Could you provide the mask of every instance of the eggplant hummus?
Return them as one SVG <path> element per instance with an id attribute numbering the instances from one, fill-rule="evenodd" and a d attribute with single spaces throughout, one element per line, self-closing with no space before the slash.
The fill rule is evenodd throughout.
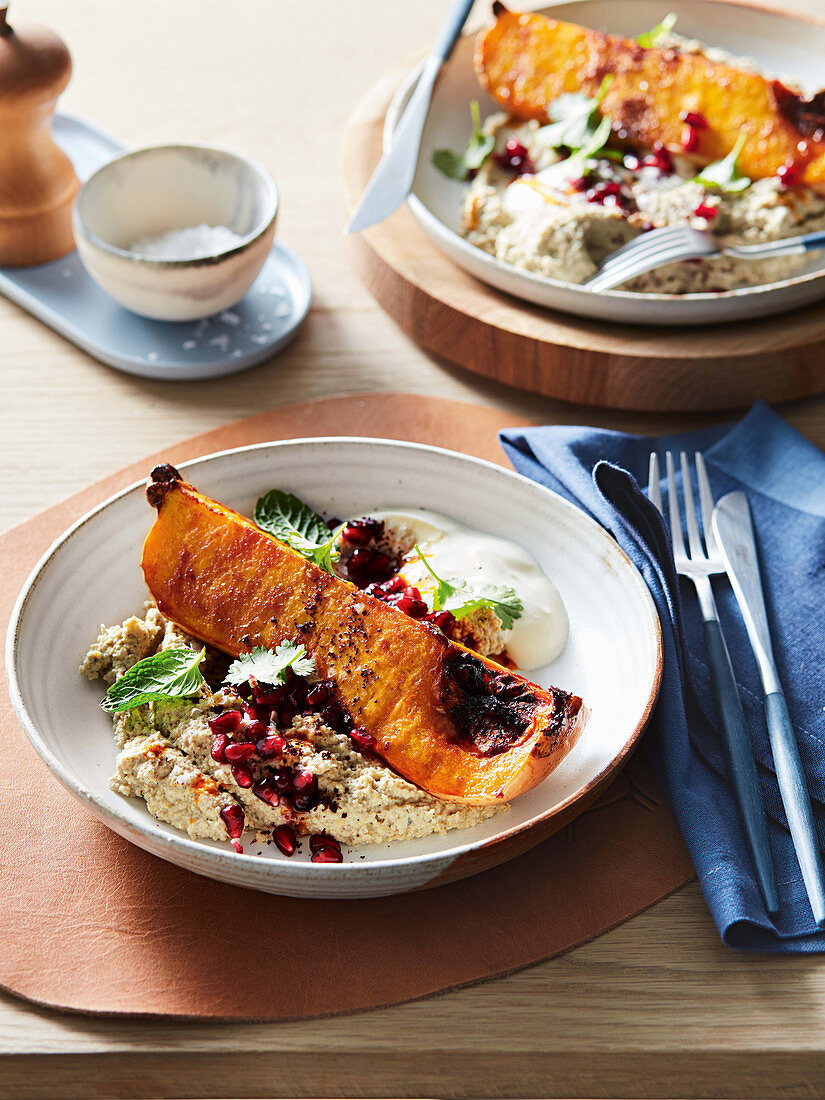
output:
<path id="1" fill-rule="evenodd" d="M 500 112 L 486 119 L 482 133 L 493 136 L 496 144 L 471 181 L 463 204 L 461 230 L 467 241 L 516 268 L 579 285 L 592 277 L 605 257 L 646 231 L 667 226 L 689 227 L 709 232 L 721 242 L 734 245 L 759 244 L 825 229 L 825 197 L 807 186 L 793 186 L 788 178 L 773 177 L 751 181 L 735 175 L 735 156 L 731 165 L 732 180 L 717 185 L 702 182 L 689 154 L 691 142 L 707 123 L 701 114 L 683 110 L 685 156 L 660 147 L 630 153 L 605 146 L 586 157 L 548 143 L 548 134 L 556 129 L 533 120 L 524 123 Z M 802 272 L 810 259 L 800 255 L 753 260 L 722 256 L 683 261 L 643 274 L 624 284 L 623 290 L 661 294 L 716 293 L 783 280 Z M 672 35 L 666 44 L 675 50 L 735 61 L 742 69 L 749 64 Z"/>
<path id="2" fill-rule="evenodd" d="M 113 715 L 118 757 L 111 788 L 121 795 L 144 799 L 150 814 L 195 838 L 232 841 L 238 849 L 244 830 L 254 830 L 260 843 L 273 841 L 285 855 L 292 855 L 307 834 L 314 861 L 340 862 L 340 844 L 356 845 L 414 839 L 474 825 L 507 808 L 505 804 L 480 807 L 442 802 L 400 777 L 371 754 L 369 740 L 359 745 L 359 733 L 348 726 L 330 684 L 292 676 L 284 688 L 257 697 L 249 688 L 219 688 L 227 669 L 227 657 L 208 648 L 202 668 L 205 681 L 196 697 L 150 702 Z M 80 675 L 112 685 L 140 660 L 167 649 L 201 650 L 201 644 L 182 632 L 152 607 L 141 618 L 132 617 L 120 624 L 103 628 L 81 664 Z"/>

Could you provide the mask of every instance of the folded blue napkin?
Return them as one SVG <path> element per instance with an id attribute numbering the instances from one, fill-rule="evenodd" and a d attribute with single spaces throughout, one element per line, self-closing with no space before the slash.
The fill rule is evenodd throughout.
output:
<path id="1" fill-rule="evenodd" d="M 645 578 L 657 606 L 663 630 L 664 660 L 660 699 L 644 742 L 692 857 L 708 905 L 725 943 L 738 948 L 777 952 L 825 951 L 825 934 L 815 926 L 784 815 L 768 741 L 758 672 L 732 591 L 724 577 L 714 582 L 720 617 L 738 681 L 758 763 L 779 890 L 780 912 L 774 920 L 766 913 L 755 878 L 731 788 L 716 719 L 700 616 L 692 585 L 675 576 L 666 526 L 639 486 L 646 485 L 650 449 L 705 453 L 715 500 L 736 488 L 746 492 L 753 513 L 766 601 L 778 668 L 799 743 L 821 840 L 825 839 L 825 456 L 765 406 L 758 405 L 738 424 L 667 437 L 641 437 L 584 427 L 542 427 L 502 432 L 501 443 L 515 469 L 577 504 L 611 532 Z"/>

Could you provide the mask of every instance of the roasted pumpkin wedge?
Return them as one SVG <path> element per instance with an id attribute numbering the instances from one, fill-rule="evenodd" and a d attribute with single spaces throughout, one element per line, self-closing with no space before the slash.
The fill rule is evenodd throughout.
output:
<path id="1" fill-rule="evenodd" d="M 500 105 L 516 118 L 547 120 L 546 106 L 563 93 L 582 92 L 595 96 L 607 75 L 612 76 L 599 108 L 612 119 L 616 136 L 630 146 L 651 147 L 659 141 L 672 152 L 684 152 L 685 111 L 701 116 L 706 126 L 695 130 L 690 156 L 702 165 L 726 157 L 743 133 L 747 138 L 737 160 L 739 171 L 752 178 L 770 177 L 787 167 L 794 181 L 825 190 L 825 91 L 807 101 L 777 81 L 697 55 L 663 48 L 642 48 L 635 41 L 549 18 L 541 14 L 511 12 L 498 2 L 494 4 L 495 23 L 477 37 L 475 61 L 481 84 Z"/>
<path id="2" fill-rule="evenodd" d="M 192 635 L 236 657 L 258 645 L 273 647 L 284 639 L 304 644 L 321 677 L 334 679 L 340 702 L 355 723 L 376 738 L 376 753 L 398 773 L 435 796 L 450 801 L 485 804 L 513 798 L 536 785 L 557 766 L 574 744 L 586 715 L 580 699 L 555 688 L 544 689 L 448 640 L 442 633 L 321 570 L 239 514 L 197 492 L 169 465 L 155 468 L 146 495 L 159 512 L 143 547 L 142 566 L 148 587 L 162 613 Z"/>

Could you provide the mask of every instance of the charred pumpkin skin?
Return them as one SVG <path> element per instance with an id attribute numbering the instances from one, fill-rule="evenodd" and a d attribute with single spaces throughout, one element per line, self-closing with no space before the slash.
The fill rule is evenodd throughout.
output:
<path id="1" fill-rule="evenodd" d="M 743 132 L 747 137 L 737 162 L 740 171 L 753 179 L 774 176 L 782 166 L 795 165 L 798 182 L 825 191 L 825 97 L 822 93 L 807 102 L 776 81 L 693 54 L 681 54 L 671 49 L 641 48 L 635 41 L 548 18 L 540 14 L 511 12 L 498 3 L 494 4 L 495 23 L 477 37 L 475 63 L 481 84 L 502 107 L 517 118 L 547 121 L 546 105 L 563 93 L 582 92 L 595 96 L 607 74 L 613 75 L 600 106 L 613 120 L 616 137 L 630 146 L 651 147 L 659 141 L 672 152 L 683 153 L 684 126 L 679 113 L 686 110 L 705 116 L 708 128 L 695 131 L 699 146 L 689 154 L 698 164 L 707 164 L 727 156 Z"/>
<path id="2" fill-rule="evenodd" d="M 560 763 L 574 743 L 585 716 L 581 700 L 556 689 L 545 690 L 448 640 L 443 634 L 322 571 L 244 517 L 195 491 L 169 465 L 156 468 L 146 495 L 159 514 L 146 539 L 141 563 L 148 587 L 162 613 L 194 636 L 236 657 L 257 645 L 273 646 L 286 638 L 304 644 L 322 678 L 334 677 L 339 697 L 355 722 L 377 738 L 377 754 L 398 773 L 435 796 L 450 801 L 484 804 L 510 799 L 535 786 Z"/>

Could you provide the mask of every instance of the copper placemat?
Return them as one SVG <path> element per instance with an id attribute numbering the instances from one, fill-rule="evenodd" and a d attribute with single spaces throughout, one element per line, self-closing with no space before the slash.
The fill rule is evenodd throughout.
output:
<path id="1" fill-rule="evenodd" d="M 403 897 L 343 902 L 308 901 L 270 896 L 214 882 L 160 861 L 111 833 L 63 790 L 28 744 L 10 707 L 5 682 L 0 690 L 0 731 L 3 765 L 0 787 L 0 864 L 3 886 L 0 919 L 0 985 L 34 1002 L 70 1011 L 238 1019 L 279 1019 L 358 1011 L 408 1000 L 517 969 L 571 948 L 622 922 L 688 881 L 693 871 L 677 829 L 641 753 L 575 822 L 524 856 L 470 879 Z M 1 621 L 4 635 L 15 596 L 40 554 L 74 519 L 112 493 L 138 479 L 160 458 L 174 463 L 225 448 L 275 439 L 328 434 L 378 436 L 438 444 L 503 463 L 496 437 L 498 428 L 525 423 L 490 409 L 412 395 L 382 394 L 321 400 L 264 413 L 177 444 L 94 485 L 0 537 Z"/>

